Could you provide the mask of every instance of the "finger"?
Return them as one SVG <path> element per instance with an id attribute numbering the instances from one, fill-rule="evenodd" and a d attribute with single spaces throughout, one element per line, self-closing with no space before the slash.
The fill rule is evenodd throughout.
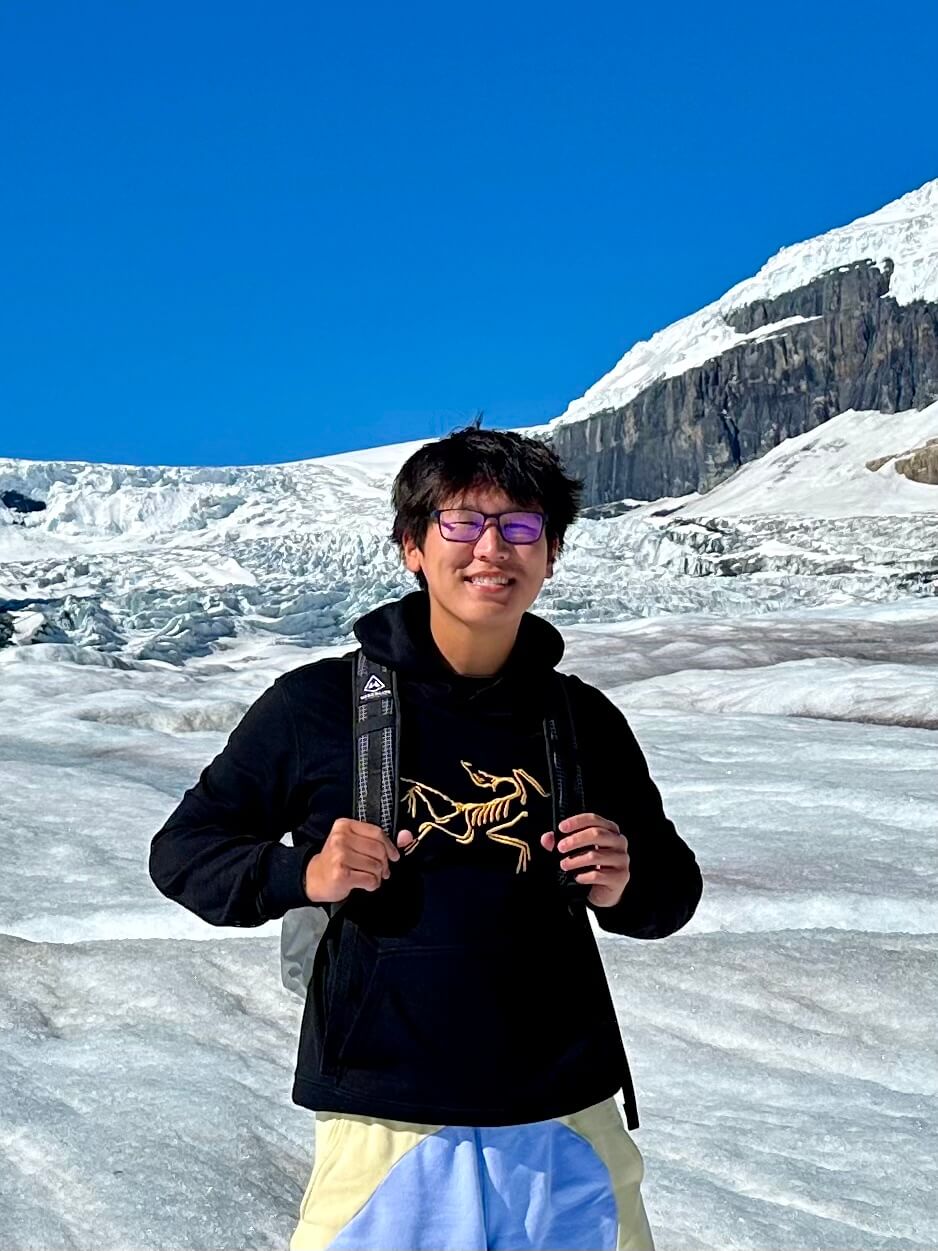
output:
<path id="1" fill-rule="evenodd" d="M 349 819 L 348 823 L 349 835 L 358 842 L 363 839 L 372 842 L 382 843 L 393 860 L 399 859 L 399 853 L 394 843 L 389 837 L 381 826 L 372 823 Z"/>
<path id="2" fill-rule="evenodd" d="M 560 866 L 565 867 L 570 864 L 579 865 L 590 863 L 621 867 L 622 863 L 629 860 L 625 849 L 619 849 L 613 846 L 593 846 L 580 849 L 563 858 Z"/>
<path id="3" fill-rule="evenodd" d="M 355 819 L 349 818 L 346 823 L 350 832 L 367 837 L 372 839 L 384 836 L 385 832 L 382 827 L 376 824 Z"/>
<path id="4" fill-rule="evenodd" d="M 567 853 L 579 848 L 599 846 L 618 850 L 627 848 L 627 841 L 625 836 L 604 828 L 591 827 L 563 837 L 558 844 L 558 849 L 563 853 Z"/>
<path id="5" fill-rule="evenodd" d="M 347 871 L 355 870 L 372 873 L 379 877 L 383 875 L 387 868 L 387 862 L 379 856 L 366 851 L 362 851 L 354 848 L 347 848 L 342 857 L 342 867 Z"/>
<path id="6" fill-rule="evenodd" d="M 607 873 L 620 878 L 629 876 L 629 863 L 626 858 L 618 861 L 602 861 L 591 856 L 586 857 L 575 859 L 571 862 L 565 861 L 560 861 L 560 866 L 568 873 L 574 873 L 578 882 L 582 881 L 584 872 L 597 872 Z"/>
<path id="7" fill-rule="evenodd" d="M 542 846 L 549 851 L 555 850 L 556 838 L 552 831 L 549 831 L 541 835 L 540 841 Z"/>
<path id="8" fill-rule="evenodd" d="M 614 870 L 607 867 L 601 866 L 577 873 L 576 878 L 577 882 L 586 882 L 611 887 L 623 887 L 628 883 L 630 875 L 627 871 L 624 875 L 621 869 Z"/>
<path id="9" fill-rule="evenodd" d="M 350 830 L 346 841 L 348 845 L 365 854 L 373 856 L 385 864 L 388 858 L 395 860 L 400 859 L 400 852 L 390 839 L 380 827 L 364 823 L 355 823 L 355 827 Z"/>
<path id="10" fill-rule="evenodd" d="M 373 873 L 357 869 L 353 869 L 348 871 L 346 875 L 350 882 L 352 888 L 358 887 L 371 891 L 377 890 L 381 882 L 381 878 Z"/>
<path id="11" fill-rule="evenodd" d="M 596 813 L 581 813 L 569 817 L 560 822 L 558 828 L 561 834 L 571 834 L 589 828 L 604 828 L 619 833 L 619 828 L 616 823 Z"/>

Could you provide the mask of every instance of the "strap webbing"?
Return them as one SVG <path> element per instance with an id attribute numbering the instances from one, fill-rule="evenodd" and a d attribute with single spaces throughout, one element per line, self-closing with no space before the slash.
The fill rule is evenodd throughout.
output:
<path id="1" fill-rule="evenodd" d="M 396 833 L 397 729 L 398 708 L 396 674 L 368 658 L 362 650 L 356 656 L 353 719 L 355 734 L 353 805 L 356 819 L 380 826 L 393 839 Z"/>
<path id="2" fill-rule="evenodd" d="M 585 811 L 584 790 L 570 700 L 565 681 L 560 673 L 553 670 L 551 674 L 549 712 L 543 721 L 551 783 L 554 833 L 558 837 L 559 823 L 567 817 Z M 588 884 L 577 882 L 576 875 L 557 867 L 558 883 L 572 896 L 585 898 L 591 888 Z"/>

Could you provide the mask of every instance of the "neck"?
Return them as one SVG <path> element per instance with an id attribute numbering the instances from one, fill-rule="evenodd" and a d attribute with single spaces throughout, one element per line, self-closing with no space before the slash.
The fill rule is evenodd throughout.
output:
<path id="1" fill-rule="evenodd" d="M 430 629 L 434 642 L 448 664 L 459 674 L 465 676 L 493 676 L 502 668 L 512 651 L 518 632 L 518 622 L 498 630 L 486 630 L 476 627 L 470 628 L 430 602 Z"/>

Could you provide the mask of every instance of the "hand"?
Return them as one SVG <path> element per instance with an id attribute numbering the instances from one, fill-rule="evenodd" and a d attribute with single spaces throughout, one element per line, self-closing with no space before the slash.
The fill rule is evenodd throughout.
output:
<path id="1" fill-rule="evenodd" d="M 389 861 L 400 859 L 402 849 L 415 839 L 407 829 L 399 832 L 396 846 L 380 826 L 347 818 L 339 818 L 334 823 L 321 851 L 312 857 L 307 864 L 304 881 L 305 894 L 313 902 L 342 902 L 353 889 L 377 890 L 383 881 L 390 876 Z"/>
<path id="2" fill-rule="evenodd" d="M 576 880 L 582 883 L 594 883 L 587 899 L 597 907 L 612 906 L 619 902 L 630 877 L 628 842 L 615 823 L 594 813 L 582 813 L 567 818 L 559 824 L 560 842 L 551 830 L 541 836 L 541 844 L 548 850 L 553 851 L 556 844 L 559 851 L 567 854 L 560 861 L 562 869 L 575 871 L 582 866 L 594 866 L 588 870 L 576 873 Z"/>

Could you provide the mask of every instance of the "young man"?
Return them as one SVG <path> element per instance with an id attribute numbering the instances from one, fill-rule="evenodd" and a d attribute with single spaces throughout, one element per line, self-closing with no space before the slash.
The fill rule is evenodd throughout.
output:
<path id="1" fill-rule="evenodd" d="M 595 687 L 554 673 L 564 644 L 554 627 L 527 612 L 552 570 L 577 509 L 579 488 L 543 441 L 472 426 L 416 451 L 393 484 L 394 537 L 422 589 L 364 615 L 354 628 L 364 653 L 396 676 L 400 713 L 397 810 L 389 830 L 352 818 L 352 654 L 295 668 L 262 694 L 153 840 L 149 871 L 160 890 L 216 925 L 256 925 L 300 906 L 322 905 L 333 917 L 318 947 L 302 1023 L 293 1099 L 317 1112 L 315 1160 L 291 1251 L 349 1248 L 472 1251 L 478 1248 L 651 1248 L 652 1242 L 640 1194 L 643 1163 L 613 1097 L 621 1090 L 629 1129 L 639 1122 L 611 994 L 587 913 L 606 931 L 641 938 L 666 937 L 691 918 L 703 889 L 695 858 L 667 818 L 641 751 L 622 714 Z M 560 698 L 567 701 L 568 746 L 584 803 L 553 830 L 552 769 L 545 732 L 561 718 Z M 278 841 L 289 829 L 295 846 Z"/>

